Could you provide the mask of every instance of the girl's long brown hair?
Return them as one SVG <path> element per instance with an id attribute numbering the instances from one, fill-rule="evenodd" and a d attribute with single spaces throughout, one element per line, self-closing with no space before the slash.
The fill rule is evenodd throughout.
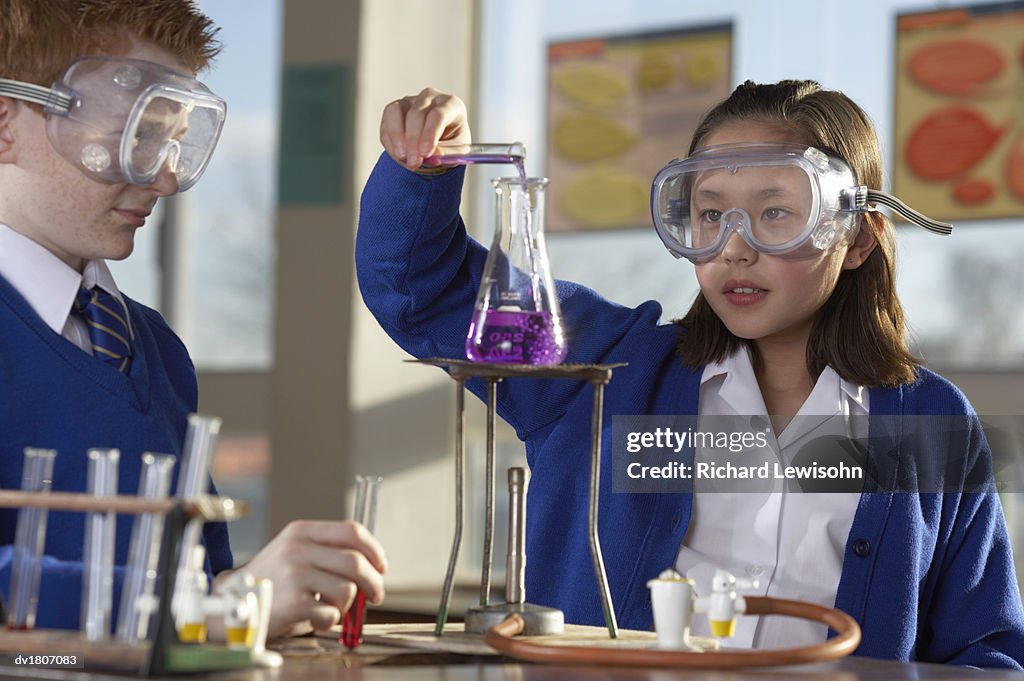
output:
<path id="1" fill-rule="evenodd" d="M 844 379 L 866 387 L 893 386 L 912 381 L 920 361 L 906 348 L 904 313 L 895 288 L 895 231 L 892 222 L 880 213 L 867 213 L 862 220 L 861 229 L 870 229 L 879 244 L 859 268 L 842 271 L 832 294 L 819 311 L 813 323 L 807 348 L 807 369 L 816 378 L 829 365 Z M 825 90 L 815 81 L 788 80 L 773 84 L 744 83 L 706 115 L 693 135 L 690 154 L 717 128 L 727 123 L 762 122 L 782 126 L 813 146 L 840 156 L 852 167 L 859 183 L 881 190 L 882 162 L 875 127 L 862 109 L 841 92 Z M 744 344 L 749 345 L 757 368 L 759 361 L 754 343 L 731 334 L 700 292 L 687 314 L 675 322 L 684 329 L 678 350 L 683 362 L 692 369 L 726 358 Z"/>

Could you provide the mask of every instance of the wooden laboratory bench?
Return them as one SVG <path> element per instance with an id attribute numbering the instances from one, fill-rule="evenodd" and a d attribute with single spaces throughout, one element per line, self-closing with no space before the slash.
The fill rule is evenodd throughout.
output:
<path id="1" fill-rule="evenodd" d="M 463 653 L 429 651 L 366 643 L 355 652 L 346 652 L 333 637 L 311 636 L 280 641 L 269 647 L 283 654 L 284 664 L 280 669 L 252 669 L 240 671 L 156 677 L 160 679 L 234 681 L 573 681 L 579 679 L 599 679 L 605 681 L 666 681 L 696 679 L 708 681 L 808 681 L 929 680 L 1024 678 L 1020 673 L 985 671 L 931 664 L 905 663 L 850 657 L 831 663 L 773 668 L 712 670 L 650 669 L 547 665 L 515 661 L 466 646 Z M 134 677 L 125 674 L 75 669 L 63 670 L 0 666 L 0 679 L 36 679 L 60 681 L 116 681 Z M 389 634 L 396 625 L 367 625 L 367 638 Z M 459 648 L 459 625 L 451 625 L 443 638 L 448 639 L 451 630 L 454 648 Z"/>

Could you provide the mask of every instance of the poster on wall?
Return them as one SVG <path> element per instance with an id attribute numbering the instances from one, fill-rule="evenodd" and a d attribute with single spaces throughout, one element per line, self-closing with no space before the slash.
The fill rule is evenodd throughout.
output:
<path id="1" fill-rule="evenodd" d="M 547 50 L 549 62 L 547 172 L 550 179 L 546 224 L 549 232 L 619 229 L 651 226 L 649 195 L 652 178 L 668 161 L 686 155 L 690 138 L 701 116 L 731 90 L 732 27 L 729 23 L 649 33 L 599 37 L 552 43 Z"/>
<path id="2" fill-rule="evenodd" d="M 1004 2 L 925 12 L 901 14 L 897 18 L 897 58 L 895 80 L 895 159 L 892 188 L 899 197 L 934 217 L 953 221 L 1024 216 L 1024 2 Z"/>

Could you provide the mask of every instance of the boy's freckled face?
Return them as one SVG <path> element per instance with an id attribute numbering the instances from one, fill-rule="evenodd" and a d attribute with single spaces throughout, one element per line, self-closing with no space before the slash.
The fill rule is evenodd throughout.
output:
<path id="1" fill-rule="evenodd" d="M 846 246 L 840 245 L 812 258 L 790 259 L 760 253 L 752 248 L 737 234 L 732 234 L 722 252 L 714 260 L 696 266 L 696 275 L 705 298 L 729 330 L 738 337 L 753 340 L 774 339 L 806 343 L 814 317 L 830 296 L 841 272 Z M 775 125 L 758 121 L 723 125 L 704 140 L 703 146 L 747 142 L 808 142 Z"/>
<path id="2" fill-rule="evenodd" d="M 170 173 L 164 172 L 150 185 L 108 184 L 95 180 L 73 166 L 53 149 L 46 135 L 46 118 L 22 104 L 20 110 L 12 123 L 15 127 L 18 172 L 14 174 L 17 185 L 1 189 L 4 213 L 0 218 L 13 228 L 44 246 L 76 270 L 82 270 L 86 261 L 93 259 L 124 259 L 133 252 L 135 231 L 144 224 L 159 198 L 177 192 L 177 182 Z M 131 50 L 119 57 L 155 62 L 180 73 L 189 73 L 188 69 L 168 52 L 150 43 L 135 40 Z"/>

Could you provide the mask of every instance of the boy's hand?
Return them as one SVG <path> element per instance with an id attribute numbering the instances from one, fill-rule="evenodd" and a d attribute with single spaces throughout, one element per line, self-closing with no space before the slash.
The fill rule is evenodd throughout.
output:
<path id="1" fill-rule="evenodd" d="M 329 628 L 340 621 L 341 616 L 354 602 L 357 588 L 363 590 L 369 603 L 380 604 L 385 594 L 382 573 L 386 571 L 387 561 L 381 545 L 363 525 L 347 521 L 294 521 L 287 526 L 243 567 L 257 578 L 270 578 L 273 582 L 273 599 L 268 637 L 296 635 Z"/>
<path id="2" fill-rule="evenodd" d="M 440 141 L 467 143 L 472 141 L 464 102 L 456 96 L 431 88 L 426 88 L 417 95 L 404 97 L 387 104 L 382 115 L 380 133 L 381 141 L 387 153 L 400 164 L 412 170 L 419 169 L 424 157 L 431 155 Z"/>

